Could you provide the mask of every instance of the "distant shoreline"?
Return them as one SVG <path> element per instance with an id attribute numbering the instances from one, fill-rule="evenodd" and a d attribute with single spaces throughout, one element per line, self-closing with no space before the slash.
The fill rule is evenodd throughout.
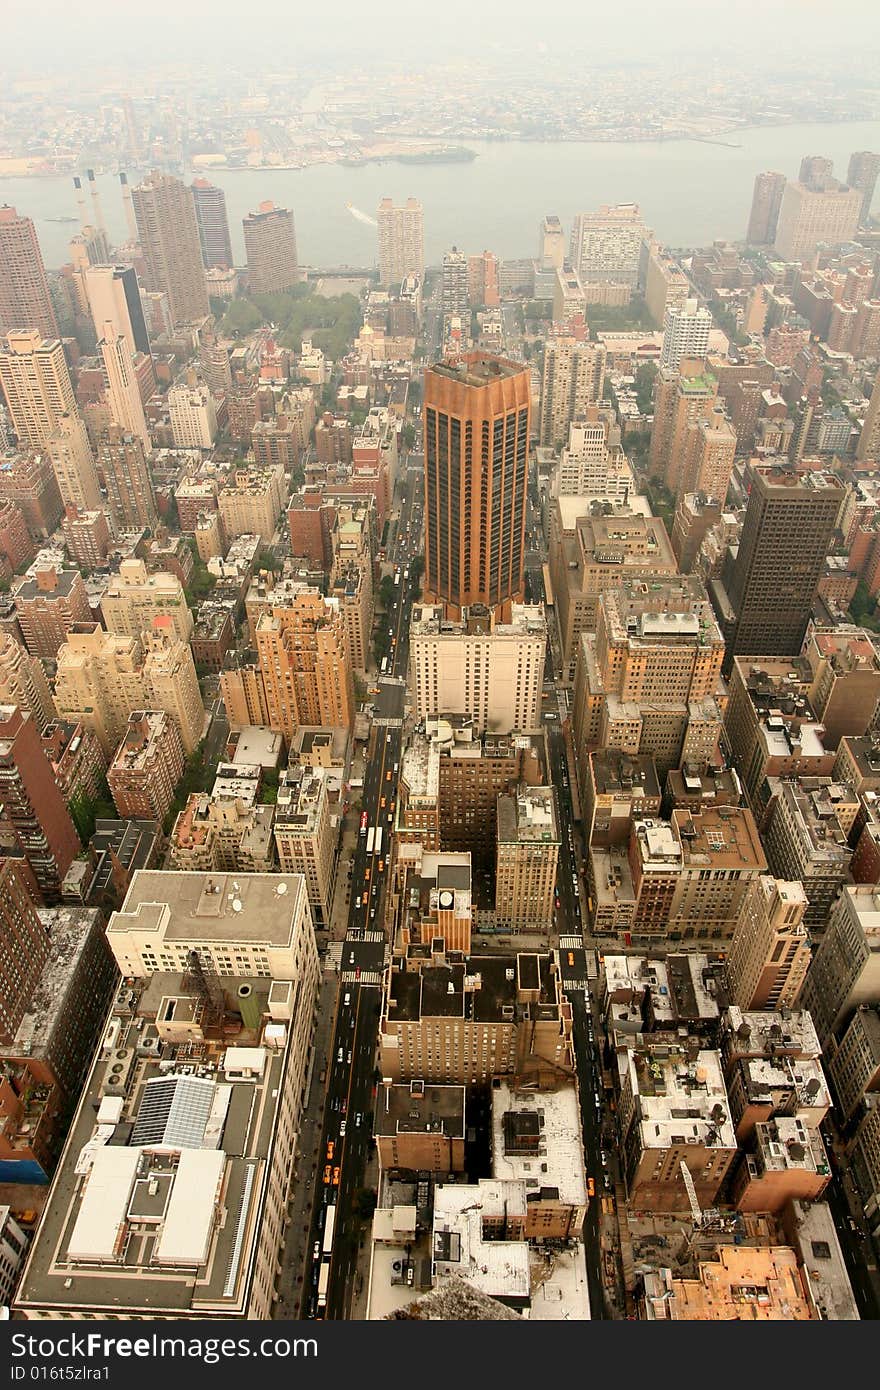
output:
<path id="1" fill-rule="evenodd" d="M 879 111 L 875 116 L 817 117 L 752 123 L 748 126 L 732 125 L 709 134 L 665 132 L 623 135 L 591 136 L 580 135 L 547 137 L 526 134 L 494 135 L 488 134 L 473 138 L 487 144 L 603 145 L 661 144 L 678 142 L 716 145 L 720 147 L 736 149 L 743 147 L 739 141 L 724 137 L 744 135 L 752 131 L 785 129 L 802 125 L 841 126 L 879 120 Z M 341 154 L 334 158 L 314 158 L 283 164 L 244 165 L 224 164 L 192 164 L 186 173 L 207 176 L 213 173 L 249 173 L 294 172 L 322 166 L 363 167 L 367 165 L 396 162 L 412 165 L 469 163 L 479 158 L 479 152 L 466 145 L 454 145 L 445 150 L 409 151 L 405 148 L 380 154 L 360 156 Z M 0 183 L 7 180 L 39 180 L 72 177 L 81 170 L 78 164 L 52 170 L 0 171 Z M 96 175 L 115 176 L 119 170 L 94 164 Z"/>

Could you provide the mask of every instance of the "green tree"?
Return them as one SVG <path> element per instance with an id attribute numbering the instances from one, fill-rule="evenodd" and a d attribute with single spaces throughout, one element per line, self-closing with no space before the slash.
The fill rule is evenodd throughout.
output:
<path id="1" fill-rule="evenodd" d="M 106 777 L 102 777 L 95 794 L 86 794 L 81 791 L 68 802 L 68 809 L 82 844 L 86 846 L 94 833 L 96 819 L 116 818 L 118 813 L 112 799 Z"/>
<path id="2" fill-rule="evenodd" d="M 415 441 L 415 427 L 409 422 L 403 425 L 401 432 L 401 443 L 404 450 L 411 451 Z"/>
<path id="3" fill-rule="evenodd" d="M 638 408 L 642 415 L 650 414 L 653 410 L 653 390 L 658 368 L 654 363 L 641 363 L 637 369 L 635 375 L 635 389 Z"/>
<path id="4" fill-rule="evenodd" d="M 410 565 L 410 576 L 415 580 L 420 580 L 424 572 L 425 566 L 424 556 L 418 555 L 412 561 Z"/>
<path id="5" fill-rule="evenodd" d="M 381 581 L 379 588 L 379 595 L 382 606 L 387 610 L 393 600 L 394 590 L 394 582 L 391 575 L 385 575 Z"/>
<path id="6" fill-rule="evenodd" d="M 259 327 L 263 321 L 262 315 L 255 305 L 245 299 L 232 301 L 223 317 L 220 326 L 222 333 L 229 336 L 245 335 L 254 331 Z"/>

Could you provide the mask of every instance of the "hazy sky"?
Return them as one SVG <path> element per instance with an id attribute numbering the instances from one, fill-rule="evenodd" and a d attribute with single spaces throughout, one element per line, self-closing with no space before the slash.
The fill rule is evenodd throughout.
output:
<path id="1" fill-rule="evenodd" d="M 818 68 L 829 51 L 844 49 L 862 60 L 873 52 L 880 62 L 880 3 L 876 0 L 727 0 L 727 4 L 693 0 L 559 0 L 547 7 L 530 0 L 448 0 L 427 4 L 412 0 L 337 0 L 325 5 L 304 4 L 304 0 L 261 0 L 252 6 L 237 0 L 153 0 L 145 7 L 140 0 L 119 0 L 87 19 L 88 10 L 67 0 L 45 0 L 35 5 L 6 0 L 0 69 L 51 63 L 54 68 L 87 60 L 93 63 L 154 61 L 163 54 L 205 60 L 206 65 L 263 59 L 276 70 L 280 60 L 297 65 L 311 57 L 348 66 L 358 54 L 425 57 L 513 48 L 595 56 L 598 60 L 630 56 L 638 62 L 660 54 L 707 54 L 723 62 L 731 52 L 747 50 L 768 60 L 792 50 Z"/>

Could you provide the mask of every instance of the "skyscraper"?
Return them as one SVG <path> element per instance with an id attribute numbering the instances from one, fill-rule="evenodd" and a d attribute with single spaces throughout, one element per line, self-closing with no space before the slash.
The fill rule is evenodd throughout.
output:
<path id="1" fill-rule="evenodd" d="M 0 861 L 0 1043 L 9 1044 L 14 1040 L 18 1027 L 31 1004 L 33 993 L 49 954 L 49 936 L 38 915 L 28 882 L 27 867 L 20 861 L 10 857 Z"/>
<path id="2" fill-rule="evenodd" d="M 0 337 L 10 332 L 37 333 L 46 338 L 55 338 L 58 334 L 58 327 L 50 296 L 43 260 L 33 222 L 29 217 L 19 216 L 15 208 L 5 205 L 0 208 Z"/>
<path id="3" fill-rule="evenodd" d="M 178 179 L 154 170 L 141 184 L 132 189 L 132 197 L 147 274 L 148 290 L 166 292 L 173 321 L 177 325 L 204 318 L 210 313 L 192 190 Z"/>
<path id="4" fill-rule="evenodd" d="M 540 428 L 540 444 L 548 446 L 556 446 L 567 442 L 570 423 L 586 414 L 587 407 L 600 401 L 603 395 L 606 354 L 605 344 L 584 341 L 565 335 L 547 338 L 545 345 L 543 361 Z"/>
<path id="5" fill-rule="evenodd" d="M 391 198 L 387 197 L 380 201 L 377 213 L 379 254 L 380 282 L 382 286 L 398 286 L 407 276 L 414 275 L 424 279 L 424 224 L 422 203 L 410 197 L 404 206 L 395 206 Z"/>
<path id="6" fill-rule="evenodd" d="M 115 521 L 122 527 L 153 527 L 156 522 L 156 509 L 155 496 L 142 440 L 116 427 L 111 427 L 108 440 L 99 447 L 99 459 L 107 488 L 109 506 Z"/>
<path id="7" fill-rule="evenodd" d="M 140 439 L 145 449 L 150 450 L 151 441 L 125 335 L 115 329 L 111 320 L 103 323 L 98 348 L 103 361 L 107 382 L 107 398 L 110 410 L 111 422 L 125 432 Z"/>
<path id="8" fill-rule="evenodd" d="M 803 157 L 801 161 L 798 178 L 800 183 L 814 191 L 825 191 L 833 182 L 833 161 L 823 156 L 809 155 Z"/>
<path id="9" fill-rule="evenodd" d="M 9 333 L 7 350 L 0 348 L 0 382 L 9 408 L 13 429 L 21 445 L 41 450 L 57 431 L 62 415 L 76 413 L 75 398 L 61 342 L 57 339 L 44 339 L 38 331 L 24 333 Z"/>
<path id="10" fill-rule="evenodd" d="M 706 308 L 698 307 L 696 299 L 689 299 L 682 305 L 669 307 L 665 312 L 660 366 L 678 368 L 683 357 L 705 358 L 708 352 L 709 336 L 713 323 L 711 314 Z"/>
<path id="11" fill-rule="evenodd" d="M 786 183 L 785 174 L 768 171 L 757 175 L 755 179 L 753 197 L 746 239 L 749 244 L 757 246 L 772 246 L 775 241 L 779 212 Z"/>
<path id="12" fill-rule="evenodd" d="M 860 151 L 852 154 L 849 161 L 846 183 L 852 188 L 858 189 L 862 195 L 859 224 L 865 225 L 869 218 L 877 180 L 880 169 L 880 154 L 868 151 Z"/>
<path id="13" fill-rule="evenodd" d="M 123 334 L 130 358 L 139 352 L 149 356 L 151 349 L 135 268 L 128 265 L 98 265 L 87 267 L 82 273 L 95 333 L 98 340 L 104 335 L 106 322 L 112 323 L 114 335 Z"/>
<path id="14" fill-rule="evenodd" d="M 861 191 L 842 186 L 833 182 L 820 188 L 816 183 L 787 182 L 782 197 L 774 244 L 776 252 L 787 261 L 804 261 L 810 258 L 821 242 L 838 245 L 851 240 L 858 228 L 862 199 Z"/>
<path id="15" fill-rule="evenodd" d="M 291 288 L 299 279 L 293 214 L 290 210 L 278 207 L 271 201 L 260 202 L 258 211 L 243 218 L 244 240 L 247 260 L 249 289 L 252 294 L 269 294 L 282 292 Z"/>
<path id="16" fill-rule="evenodd" d="M 771 467 L 754 475 L 738 550 L 726 587 L 718 580 L 712 586 L 713 601 L 726 638 L 725 670 L 729 670 L 735 655 L 793 656 L 799 654 L 844 494 L 841 485 L 830 475 L 819 473 L 799 474 L 793 470 Z"/>
<path id="17" fill-rule="evenodd" d="M 859 438 L 856 451 L 856 457 L 858 461 L 871 460 L 880 460 L 880 370 L 874 380 L 872 392 Z"/>
<path id="18" fill-rule="evenodd" d="M 84 423 L 76 411 L 60 418 L 57 432 L 48 441 L 47 449 L 65 507 L 74 507 L 79 511 L 101 510 L 103 506 L 94 457 Z"/>
<path id="19" fill-rule="evenodd" d="M 578 213 L 573 221 L 570 245 L 571 264 L 583 283 L 595 281 L 627 284 L 634 288 L 639 280 L 643 243 L 650 240 L 650 229 L 644 224 L 638 204 L 623 204 L 614 206 L 603 205 L 595 213 Z"/>
<path id="20" fill-rule="evenodd" d="M 61 882 L 80 848 L 79 840 L 68 810 L 43 751 L 38 732 L 30 715 L 24 715 L 18 707 L 0 705 L 0 823 L 10 827 L 33 871 L 41 891 L 49 901 L 59 899 Z"/>
<path id="21" fill-rule="evenodd" d="M 522 598 L 524 590 L 524 538 L 531 393 L 529 368 L 522 364 L 473 352 L 454 362 L 440 363 L 425 369 L 424 388 L 426 594 L 454 609 L 481 603 L 492 609 Z"/>
<path id="22" fill-rule="evenodd" d="M 232 268 L 233 261 L 225 195 L 224 191 L 203 178 L 196 178 L 191 185 L 193 195 L 204 268 L 220 266 Z"/>
<path id="23" fill-rule="evenodd" d="M 540 232 L 540 244 L 539 253 L 542 270 L 554 270 L 562 267 L 565 259 L 565 248 L 563 228 L 559 216 L 549 215 L 542 220 Z"/>
<path id="24" fill-rule="evenodd" d="M 444 252 L 442 266 L 442 305 L 444 313 L 463 315 L 467 313 L 469 304 L 468 283 L 468 257 L 453 245 L 451 251 Z"/>

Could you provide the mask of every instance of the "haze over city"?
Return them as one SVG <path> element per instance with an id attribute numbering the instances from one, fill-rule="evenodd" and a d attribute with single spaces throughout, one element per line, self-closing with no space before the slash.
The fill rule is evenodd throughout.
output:
<path id="1" fill-rule="evenodd" d="M 16 1323 L 175 1322 L 196 1353 L 207 1325 L 273 1363 L 344 1343 L 340 1323 L 432 1320 L 600 1325 L 641 1321 L 874 1321 L 880 1307 L 880 29 L 869 0 L 699 7 L 688 1 L 484 6 L 339 5 L 304 16 L 285 4 L 119 4 L 104 18 L 50 0 L 4 17 L 0 86 L 0 1311 Z M 35 1370 L 69 1354 L 51 1330 L 26 1352 Z M 145 1342 L 162 1375 L 178 1352 Z"/>

